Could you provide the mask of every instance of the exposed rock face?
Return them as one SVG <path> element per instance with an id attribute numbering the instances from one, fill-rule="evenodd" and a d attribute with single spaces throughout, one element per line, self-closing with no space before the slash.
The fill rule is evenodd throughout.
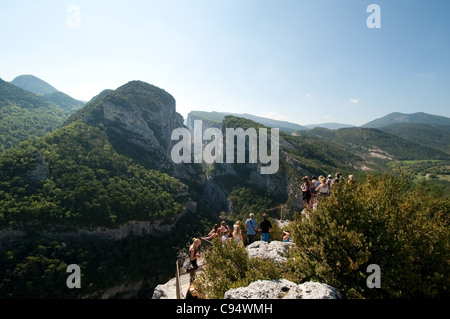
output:
<path id="1" fill-rule="evenodd" d="M 336 289 L 326 284 L 315 282 L 306 282 L 299 285 L 299 286 L 302 291 L 302 299 L 341 299 L 340 295 Z"/>
<path id="2" fill-rule="evenodd" d="M 302 299 L 302 292 L 298 285 L 290 281 L 283 279 L 279 280 L 268 281 L 266 280 L 259 280 L 250 284 L 249 286 L 230 290 L 225 293 L 224 299 Z"/>
<path id="3" fill-rule="evenodd" d="M 167 92 L 157 87 L 141 81 L 132 81 L 114 90 L 105 90 L 87 104 L 83 109 L 71 116 L 68 122 L 80 119 L 91 125 L 103 125 L 106 129 L 109 139 L 117 151 L 133 158 L 148 167 L 157 169 L 164 172 L 173 172 L 173 165 L 170 156 L 172 142 L 171 137 L 173 129 L 184 127 L 182 116 L 176 112 L 176 103 L 174 98 Z"/>
<path id="4" fill-rule="evenodd" d="M 101 107 L 103 112 L 101 122 L 105 122 L 115 133 L 114 139 L 118 139 L 130 144 L 127 148 L 130 152 L 131 145 L 138 148 L 142 149 L 145 159 L 152 163 L 157 167 L 163 170 L 170 170 L 172 162 L 170 157 L 171 143 L 171 134 L 174 129 L 184 127 L 182 116 L 175 111 L 175 99 L 168 93 L 160 89 L 143 82 L 133 81 L 123 86 L 116 91 L 120 96 L 131 96 L 131 100 L 108 96 L 101 101 Z M 136 98 L 140 95 L 145 98 Z"/>
<path id="5" fill-rule="evenodd" d="M 290 247 L 294 244 L 290 242 L 272 241 L 269 243 L 262 241 L 257 241 L 246 247 L 246 249 L 250 258 L 256 257 L 259 258 L 268 258 L 273 260 L 278 263 L 285 262 L 287 261 L 287 257 L 289 253 Z"/>
<path id="6" fill-rule="evenodd" d="M 31 154 L 31 156 L 35 161 L 32 168 L 27 172 L 27 177 L 33 181 L 44 180 L 48 178 L 49 178 L 50 174 L 48 167 L 40 152 L 37 150 Z"/>
<path id="7" fill-rule="evenodd" d="M 252 283 L 248 286 L 230 290 L 225 293 L 224 298 L 227 299 L 341 299 L 340 295 L 335 288 L 328 285 L 314 282 L 308 282 L 298 285 L 290 281 L 283 279 L 275 280 L 270 281 L 266 280 L 260 280 Z"/>
<path id="8" fill-rule="evenodd" d="M 153 294 L 152 299 L 176 299 L 176 278 L 173 278 L 170 280 L 165 284 L 158 285 L 154 290 Z M 188 276 L 190 275 L 186 275 L 184 276 Z"/>

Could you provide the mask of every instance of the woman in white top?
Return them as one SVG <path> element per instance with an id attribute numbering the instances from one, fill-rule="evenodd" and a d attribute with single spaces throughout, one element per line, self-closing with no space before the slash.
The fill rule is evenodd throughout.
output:
<path id="1" fill-rule="evenodd" d="M 236 244 L 241 247 L 243 247 L 244 246 L 243 239 L 241 232 L 240 225 L 240 221 L 237 221 L 233 227 L 234 227 L 233 234 L 233 239 Z"/>
<path id="2" fill-rule="evenodd" d="M 321 175 L 319 178 L 320 184 L 316 189 L 319 195 L 319 197 L 324 197 L 328 195 L 329 193 L 329 187 L 327 184 L 327 182 L 324 176 Z"/>

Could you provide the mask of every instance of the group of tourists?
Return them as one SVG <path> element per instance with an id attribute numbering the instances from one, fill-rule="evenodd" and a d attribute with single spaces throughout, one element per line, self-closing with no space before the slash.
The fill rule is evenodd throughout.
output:
<path id="1" fill-rule="evenodd" d="M 345 179 L 339 171 L 334 177 L 330 174 L 326 179 L 322 174 L 318 177 L 312 176 L 310 181 L 308 176 L 303 177 L 301 188 L 303 196 L 303 204 L 304 208 L 316 208 L 320 199 L 328 196 L 331 190 L 336 183 L 345 182 Z M 238 219 L 233 226 L 233 231 L 224 220 L 220 225 L 216 224 L 214 226 L 207 236 L 201 238 L 204 240 L 212 241 L 217 238 L 223 245 L 232 242 L 241 247 L 245 246 L 241 228 L 241 223 Z M 244 225 L 247 236 L 247 245 L 252 244 L 256 239 L 257 233 L 260 232 L 260 241 L 269 242 L 270 234 L 272 230 L 272 225 L 266 214 L 262 214 L 263 220 L 259 223 L 254 219 L 254 215 L 252 212 Z M 190 266 L 188 271 L 194 271 L 198 269 L 197 260 L 200 256 L 198 251 L 201 244 L 201 239 L 195 237 L 192 244 L 189 249 Z M 283 230 L 283 242 L 290 242 L 291 240 L 289 231 Z M 357 184 L 354 176 L 349 174 L 348 179 L 348 184 Z"/>
<path id="2" fill-rule="evenodd" d="M 321 198 L 327 197 L 330 193 L 330 191 L 336 183 L 345 182 L 345 178 L 342 176 L 341 172 L 336 173 L 334 179 L 332 175 L 330 175 L 326 178 L 321 174 L 318 179 L 316 176 L 312 176 L 310 181 L 308 176 L 303 177 L 302 180 L 303 184 L 301 185 L 303 204 L 303 208 L 316 208 Z M 354 175 L 348 175 L 348 184 L 356 184 L 356 180 Z"/>
<path id="3" fill-rule="evenodd" d="M 244 245 L 244 241 L 241 230 L 241 222 L 238 220 L 233 226 L 233 230 L 227 225 L 225 221 L 222 221 L 220 226 L 216 223 L 213 228 L 206 237 L 201 238 L 210 241 L 217 237 L 219 241 L 223 243 L 234 241 L 238 246 L 243 247 Z M 247 235 L 247 244 L 251 244 L 255 241 L 257 232 L 261 232 L 261 240 L 269 243 L 269 235 L 272 229 L 271 223 L 266 214 L 263 214 L 263 220 L 259 225 L 254 218 L 254 214 L 251 213 L 245 223 L 245 228 Z"/>
<path id="4" fill-rule="evenodd" d="M 241 231 L 240 221 L 237 221 L 233 226 L 233 232 L 230 228 L 225 221 L 222 221 L 220 227 L 216 223 L 213 228 L 206 237 L 201 238 L 205 240 L 211 241 L 216 238 L 223 243 L 227 243 L 233 241 L 239 246 L 244 246 L 244 243 Z"/>

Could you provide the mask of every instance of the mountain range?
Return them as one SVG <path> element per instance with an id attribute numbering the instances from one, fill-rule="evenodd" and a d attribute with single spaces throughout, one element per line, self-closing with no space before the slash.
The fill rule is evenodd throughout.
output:
<path id="1" fill-rule="evenodd" d="M 373 133 L 373 137 L 374 145 L 383 140 L 391 138 L 394 144 L 394 140 L 399 137 L 413 144 L 420 144 L 435 151 L 449 153 L 450 147 L 449 140 L 450 122 L 450 118 L 424 113 L 417 113 L 409 114 L 394 112 L 358 127 L 352 125 L 337 123 L 326 123 L 301 126 L 297 124 L 257 117 L 247 114 L 232 114 L 232 115 L 252 120 L 270 127 L 277 128 L 286 133 L 301 136 L 306 136 L 310 138 L 314 136 L 320 137 L 327 136 L 328 140 L 331 136 L 335 137 L 352 135 L 354 137 L 359 136 L 364 130 L 360 129 L 377 129 L 390 134 L 378 137 L 381 133 Z M 186 123 L 188 127 L 193 128 L 193 120 L 203 120 L 204 129 L 211 127 L 220 127 L 220 124 L 226 115 L 232 113 L 218 112 L 191 111 L 188 115 Z M 363 144 L 368 140 L 364 138 L 359 140 Z M 400 148 L 400 153 L 404 151 L 404 148 Z M 344 133 L 342 132 L 351 132 L 351 134 Z M 328 130 L 337 132 L 326 132 Z M 337 142 L 329 140 L 330 143 Z M 428 152 L 425 148 L 423 151 Z M 338 132 L 343 129 L 344 131 Z"/>
<path id="2" fill-rule="evenodd" d="M 138 294 L 148 295 L 156 285 L 172 277 L 177 252 L 193 237 L 206 234 L 214 223 L 219 223 L 223 216 L 230 216 L 229 221 L 242 220 L 252 211 L 259 217 L 269 208 L 285 205 L 284 213 L 287 218 L 303 209 L 302 193 L 299 187 L 304 176 L 333 174 L 337 171 L 363 178 L 368 171 L 377 173 L 391 171 L 389 164 L 398 161 L 424 161 L 449 163 L 447 127 L 429 123 L 422 124 L 421 132 L 430 132 L 420 140 L 415 138 L 416 129 L 403 130 L 393 124 L 388 129 L 353 127 L 334 130 L 323 128 L 308 129 L 291 123 L 263 119 L 249 115 L 191 112 L 185 127 L 181 115 L 176 112 L 175 98 L 163 89 L 141 81 L 131 81 L 114 90 L 104 90 L 78 110 L 63 112 L 64 107 L 49 101 L 49 88 L 37 80 L 39 91 L 34 93 L 0 80 L 0 110 L 9 116 L 8 121 L 1 121 L 5 132 L 12 132 L 6 124 L 23 122 L 20 138 L 6 145 L 0 157 L 0 265 L 0 294 L 9 297 L 109 297 Z M 177 140 L 172 140 L 174 129 L 191 127 L 195 119 L 202 119 L 204 128 L 215 127 L 225 134 L 226 128 L 271 128 L 280 125 L 279 146 L 279 171 L 275 174 L 260 174 L 262 163 L 174 163 L 170 154 Z M 55 287 L 53 283 L 66 281 L 65 266 L 75 263 L 83 267 L 83 290 L 68 290 L 64 285 Z M 48 128 L 37 133 L 30 130 L 43 124 L 49 122 Z M 56 122 L 49 110 L 61 115 Z"/>
<path id="3" fill-rule="evenodd" d="M 404 123 L 417 124 L 445 125 L 450 125 L 450 118 L 420 112 L 409 114 L 394 112 L 381 118 L 373 120 L 361 126 L 367 128 L 378 128 L 388 126 L 394 124 Z"/>

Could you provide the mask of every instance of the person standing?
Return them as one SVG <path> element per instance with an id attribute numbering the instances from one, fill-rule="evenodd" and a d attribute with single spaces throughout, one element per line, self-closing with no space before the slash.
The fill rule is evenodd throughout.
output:
<path id="1" fill-rule="evenodd" d="M 310 202 L 311 200 L 311 191 L 310 184 L 309 180 L 307 176 L 306 176 L 302 178 L 303 183 L 301 186 L 302 193 L 303 197 L 303 208 L 313 207 L 312 206 Z"/>
<path id="2" fill-rule="evenodd" d="M 323 175 L 319 177 L 320 184 L 316 189 L 317 193 L 318 191 L 319 198 L 321 198 L 325 197 L 329 195 L 330 188 L 327 183 Z"/>
<path id="3" fill-rule="evenodd" d="M 197 262 L 197 258 L 201 257 L 200 256 L 200 254 L 198 250 L 201 244 L 201 240 L 197 238 L 193 238 L 193 242 L 189 249 L 190 267 L 186 270 L 189 272 L 193 272 L 197 270 L 199 268 Z"/>
<path id="4" fill-rule="evenodd" d="M 252 244 L 255 240 L 257 229 L 258 224 L 257 223 L 254 219 L 254 215 L 255 214 L 251 213 L 245 223 L 245 227 L 247 232 L 248 241 L 248 245 Z"/>
<path id="5" fill-rule="evenodd" d="M 272 226 L 270 222 L 267 218 L 267 216 L 264 212 L 263 216 L 263 220 L 260 224 L 261 237 L 261 241 L 269 242 L 269 233 L 271 232 L 272 228 Z"/>
<path id="6" fill-rule="evenodd" d="M 240 221 L 237 221 L 234 226 L 234 229 L 232 235 L 234 241 L 239 247 L 243 247 L 244 246 L 243 239 L 241 232 L 240 225 Z"/>

